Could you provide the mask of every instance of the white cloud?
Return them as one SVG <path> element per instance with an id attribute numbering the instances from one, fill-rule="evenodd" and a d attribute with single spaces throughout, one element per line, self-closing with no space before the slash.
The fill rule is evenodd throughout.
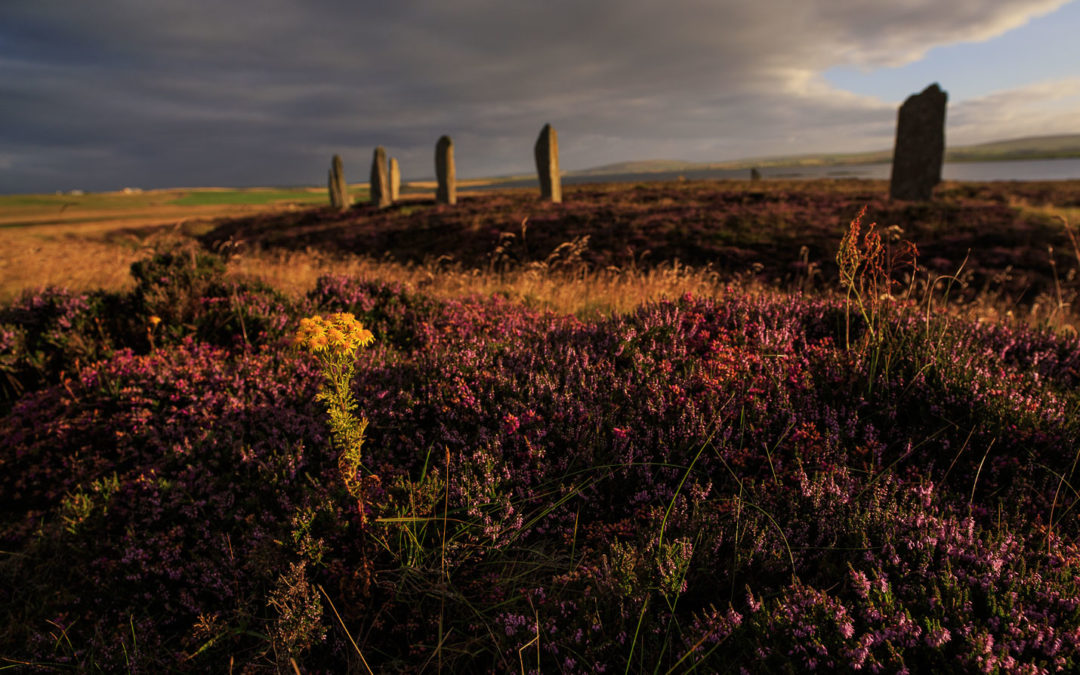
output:
<path id="1" fill-rule="evenodd" d="M 828 38 L 838 40 L 834 53 L 842 57 L 843 65 L 873 67 L 902 65 L 919 60 L 933 47 L 958 43 L 986 41 L 1025 24 L 1033 18 L 1047 14 L 1066 4 L 1070 0 L 1030 0 L 1025 2 L 972 0 L 896 0 L 892 2 L 868 3 L 858 0 L 822 1 L 815 3 L 824 29 L 832 34 Z"/>
<path id="2" fill-rule="evenodd" d="M 1080 77 L 1041 82 L 1018 88 L 1000 91 L 951 105 L 947 113 L 947 143 L 959 145 L 1013 137 L 1076 133 L 1080 130 Z"/>

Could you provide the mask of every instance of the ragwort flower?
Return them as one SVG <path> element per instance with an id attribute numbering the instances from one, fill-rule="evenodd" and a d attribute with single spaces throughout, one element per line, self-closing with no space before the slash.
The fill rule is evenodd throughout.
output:
<path id="1" fill-rule="evenodd" d="M 356 416 L 357 405 L 350 387 L 355 365 L 354 361 L 356 350 L 373 342 L 374 336 L 350 313 L 335 313 L 325 317 L 315 316 L 301 320 L 299 329 L 294 339 L 294 345 L 315 355 L 320 362 L 324 381 L 317 398 L 325 403 L 330 417 L 332 437 L 340 452 L 338 459 L 339 471 L 348 492 L 357 499 L 360 512 L 364 513 L 364 478 L 362 474 L 361 450 L 368 421 L 362 416 Z"/>

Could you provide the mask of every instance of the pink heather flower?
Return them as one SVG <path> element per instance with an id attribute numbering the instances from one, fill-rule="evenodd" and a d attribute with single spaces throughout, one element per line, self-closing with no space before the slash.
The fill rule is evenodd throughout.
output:
<path id="1" fill-rule="evenodd" d="M 926 637 L 926 641 L 929 646 L 936 648 L 940 647 L 951 639 L 951 634 L 949 630 L 944 628 L 938 628 L 940 629 L 931 630 Z"/>
<path id="2" fill-rule="evenodd" d="M 756 599 L 752 593 L 748 589 L 746 601 L 749 608 L 751 612 L 755 612 L 760 611 L 762 607 L 762 603 Z"/>
<path id="3" fill-rule="evenodd" d="M 503 419 L 503 429 L 505 433 L 510 434 L 516 433 L 520 427 L 520 421 L 517 416 L 507 413 Z"/>
<path id="4" fill-rule="evenodd" d="M 866 574 L 861 571 L 852 569 L 851 572 L 852 580 L 857 594 L 863 599 L 868 599 L 871 589 L 871 584 Z"/>

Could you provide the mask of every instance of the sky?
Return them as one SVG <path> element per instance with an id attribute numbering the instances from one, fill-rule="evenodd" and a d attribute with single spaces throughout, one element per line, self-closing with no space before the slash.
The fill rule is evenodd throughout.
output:
<path id="1" fill-rule="evenodd" d="M 656 159 L 707 161 L 821 152 L 852 152 L 892 148 L 898 104 L 935 81 L 949 94 L 945 140 L 950 146 L 1080 129 L 1080 0 L 757 0 L 269 0 L 1 0 L 0 13 L 0 193 L 208 186 L 324 185 L 332 154 L 341 154 L 349 182 L 366 182 L 376 144 L 398 159 L 404 180 L 433 177 L 435 143 L 443 133 L 453 137 L 458 178 L 534 173 L 533 146 L 545 122 L 558 132 L 561 169 L 573 171 L 621 161 Z"/>

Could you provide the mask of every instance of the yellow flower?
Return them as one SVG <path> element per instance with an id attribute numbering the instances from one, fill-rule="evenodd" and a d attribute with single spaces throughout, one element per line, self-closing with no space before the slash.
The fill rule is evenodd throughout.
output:
<path id="1" fill-rule="evenodd" d="M 336 327 L 331 327 L 326 333 L 330 346 L 341 349 L 347 346 L 345 335 Z"/>
<path id="2" fill-rule="evenodd" d="M 312 337 L 309 342 L 309 348 L 313 351 L 323 351 L 327 346 L 327 336 L 321 333 Z"/>
<path id="3" fill-rule="evenodd" d="M 307 337 L 309 343 L 314 344 L 314 340 L 317 338 L 321 338 L 326 336 L 326 332 L 325 328 L 321 325 L 316 325 L 312 330 L 308 332 Z"/>
<path id="4" fill-rule="evenodd" d="M 317 316 L 301 319 L 299 329 L 293 340 L 294 345 L 312 352 L 321 352 L 330 349 L 338 356 L 351 356 L 358 347 L 370 345 L 375 337 L 350 313 L 336 313 L 325 317 Z"/>
<path id="5" fill-rule="evenodd" d="M 159 316 L 153 315 L 149 317 L 149 322 L 151 326 L 155 326 L 161 323 L 162 319 Z"/>

